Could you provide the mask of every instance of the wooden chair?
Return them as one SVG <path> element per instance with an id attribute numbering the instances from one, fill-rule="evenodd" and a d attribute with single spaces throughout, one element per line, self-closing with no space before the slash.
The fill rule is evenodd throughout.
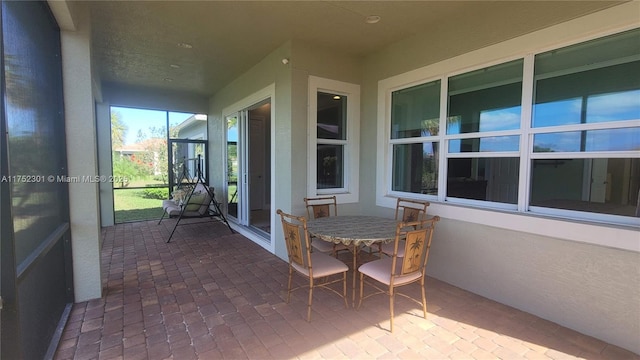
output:
<path id="1" fill-rule="evenodd" d="M 304 200 L 307 212 L 308 219 L 314 219 L 331 216 L 337 216 L 337 201 L 336 196 L 322 196 L 318 197 L 305 197 Z M 349 250 L 348 247 L 343 244 L 334 244 L 318 239 L 311 239 L 311 246 L 316 250 L 325 253 L 329 253 L 336 258 L 338 251 Z"/>
<path id="2" fill-rule="evenodd" d="M 397 221 L 408 222 L 413 222 L 422 220 L 426 215 L 427 207 L 431 204 L 427 201 L 417 200 L 412 199 L 398 198 L 395 213 L 395 218 Z M 378 244 L 379 255 L 384 254 L 391 256 L 394 250 L 394 244 L 390 243 L 386 244 Z M 404 257 L 404 246 L 400 245 L 398 257 Z"/>
<path id="3" fill-rule="evenodd" d="M 427 316 L 427 306 L 425 290 L 425 276 L 428 257 L 435 224 L 440 218 L 436 216 L 430 219 L 410 222 L 399 222 L 396 229 L 396 236 L 393 244 L 394 250 L 391 256 L 365 263 L 359 267 L 360 277 L 360 299 L 358 305 L 358 310 L 364 299 L 377 294 L 386 293 L 390 298 L 390 331 L 393 332 L 394 300 L 396 293 L 421 305 L 425 320 Z M 396 288 L 416 282 L 420 283 L 422 299 L 419 301 L 408 295 L 396 291 Z M 364 297 L 364 282 L 373 287 L 376 291 Z M 400 247 L 404 249 L 405 256 L 401 258 L 398 254 Z"/>
<path id="4" fill-rule="evenodd" d="M 304 287 L 309 287 L 307 317 L 307 321 L 311 321 L 311 312 L 313 289 L 317 287 L 324 288 L 342 297 L 346 307 L 348 307 L 346 295 L 347 289 L 347 274 L 348 266 L 339 260 L 324 253 L 318 252 L 311 252 L 309 234 L 307 229 L 306 218 L 288 214 L 279 209 L 276 211 L 281 217 L 284 235 L 286 243 L 289 263 L 289 269 L 287 303 L 289 303 L 292 291 Z M 294 271 L 309 281 L 308 285 L 305 285 L 292 289 L 292 280 Z M 341 294 L 328 285 L 342 282 L 343 289 Z M 330 280 L 331 276 L 342 274 L 341 278 Z M 318 280 L 322 278 L 327 278 L 323 281 Z"/>

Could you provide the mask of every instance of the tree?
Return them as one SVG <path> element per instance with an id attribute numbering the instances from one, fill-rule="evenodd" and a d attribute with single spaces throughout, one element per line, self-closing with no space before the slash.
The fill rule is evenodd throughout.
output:
<path id="1" fill-rule="evenodd" d="M 120 156 L 116 155 L 113 160 L 113 172 L 114 178 L 119 180 L 119 187 L 127 187 L 132 179 L 138 176 L 138 170 L 132 161 L 127 157 Z"/>
<path id="2" fill-rule="evenodd" d="M 136 136 L 136 143 L 139 143 L 147 139 L 146 133 L 145 133 L 140 129 L 139 129 Z"/>
<path id="3" fill-rule="evenodd" d="M 127 125 L 122 122 L 120 113 L 116 111 L 111 111 L 111 133 L 112 149 L 117 149 L 122 148 L 124 144 L 124 140 L 128 129 Z"/>

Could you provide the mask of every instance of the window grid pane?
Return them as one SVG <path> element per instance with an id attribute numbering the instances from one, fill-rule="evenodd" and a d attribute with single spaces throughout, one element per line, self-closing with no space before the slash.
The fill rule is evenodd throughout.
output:
<path id="1" fill-rule="evenodd" d="M 448 159 L 447 187 L 447 197 L 452 197 L 505 203 L 512 204 L 516 204 L 518 199 L 519 165 L 521 159 L 517 158 L 504 157 L 506 158 L 454 158 Z"/>
<path id="2" fill-rule="evenodd" d="M 392 190 L 412 193 L 437 195 L 438 189 L 438 165 L 439 143 L 435 142 L 424 142 L 426 143 L 398 144 L 393 146 L 393 183 Z"/>
<path id="3" fill-rule="evenodd" d="M 637 217 L 637 204 L 640 188 L 640 159 L 610 158 L 573 159 L 538 159 L 532 161 L 531 182 L 531 194 L 530 205 L 550 208 L 598 213 L 633 217 Z"/>
<path id="4" fill-rule="evenodd" d="M 347 97 L 342 95 L 319 92 L 317 94 L 317 138 L 320 139 L 346 140 Z"/>
<path id="5" fill-rule="evenodd" d="M 523 69 L 523 60 L 519 59 L 511 62 L 474 71 L 449 78 L 449 96 L 447 130 L 448 135 L 470 133 L 520 129 L 521 119 L 521 104 Z"/>
<path id="6" fill-rule="evenodd" d="M 344 179 L 343 175 L 344 169 L 344 153 L 342 145 L 329 145 L 317 144 L 317 189 L 342 188 L 344 187 Z"/>
<path id="7" fill-rule="evenodd" d="M 439 132 L 440 88 L 440 80 L 415 86 L 410 88 L 394 91 L 392 95 L 391 134 L 391 139 L 433 136 L 437 136 Z"/>
<path id="8" fill-rule="evenodd" d="M 501 136 L 499 137 L 487 137 L 477 138 L 453 139 L 449 141 L 449 153 L 489 152 L 508 152 L 519 151 L 519 146 L 520 136 Z"/>
<path id="9" fill-rule="evenodd" d="M 640 151 L 640 128 L 623 128 L 621 129 L 613 129 L 565 132 L 538 134 L 534 135 L 534 153 L 553 152 L 589 152 L 612 151 Z"/>

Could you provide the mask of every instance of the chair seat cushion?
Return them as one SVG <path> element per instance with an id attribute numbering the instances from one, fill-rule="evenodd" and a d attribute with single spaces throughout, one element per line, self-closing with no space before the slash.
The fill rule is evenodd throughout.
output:
<path id="1" fill-rule="evenodd" d="M 311 243 L 311 246 L 315 249 L 321 252 L 325 253 L 329 253 L 333 251 L 333 244 L 326 241 L 324 241 L 320 239 L 314 238 Z"/>
<path id="2" fill-rule="evenodd" d="M 312 252 L 311 257 L 313 275 L 313 279 L 345 272 L 348 270 L 348 266 L 341 261 L 329 255 L 319 252 Z M 293 262 L 292 265 L 295 270 L 308 277 L 309 275 L 309 270 Z"/>
<path id="3" fill-rule="evenodd" d="M 387 255 L 392 256 L 393 254 L 395 244 L 396 243 L 392 242 L 390 243 L 382 244 L 381 247 L 381 252 Z M 405 249 L 405 243 L 404 241 L 400 241 L 398 245 L 398 257 L 400 258 L 404 257 Z"/>
<path id="4" fill-rule="evenodd" d="M 361 265 L 358 269 L 360 272 L 384 284 L 389 285 L 391 280 L 392 258 L 383 258 L 385 259 L 375 260 Z M 421 272 L 417 271 L 413 273 L 405 275 L 397 275 L 394 281 L 394 285 L 403 285 L 414 281 L 418 279 L 422 276 Z M 401 274 L 402 262 L 400 258 L 398 258 L 396 264 L 396 274 Z"/>
<path id="5" fill-rule="evenodd" d="M 312 247 L 316 249 L 321 252 L 330 253 L 334 251 L 334 244 L 317 238 L 314 238 L 312 242 L 311 243 Z M 339 244 L 335 244 L 335 251 L 349 250 L 347 246 L 341 243 Z"/>

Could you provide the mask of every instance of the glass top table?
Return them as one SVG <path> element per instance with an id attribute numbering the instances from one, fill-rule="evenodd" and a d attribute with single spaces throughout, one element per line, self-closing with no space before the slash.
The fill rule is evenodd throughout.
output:
<path id="1" fill-rule="evenodd" d="M 310 235 L 322 240 L 337 244 L 341 243 L 347 246 L 353 254 L 353 273 L 352 296 L 352 304 L 355 304 L 355 293 L 357 273 L 357 256 L 362 245 L 370 246 L 375 243 L 388 243 L 395 240 L 395 236 L 397 221 L 394 219 L 375 216 L 357 215 L 350 215 L 346 216 L 333 216 L 320 218 L 307 221 L 307 228 Z"/>

